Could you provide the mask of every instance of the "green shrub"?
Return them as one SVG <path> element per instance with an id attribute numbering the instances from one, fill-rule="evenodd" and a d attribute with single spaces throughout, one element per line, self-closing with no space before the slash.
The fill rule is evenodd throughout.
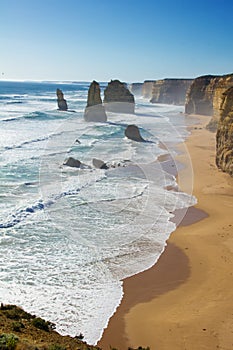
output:
<path id="1" fill-rule="evenodd" d="M 12 323 L 12 330 L 16 332 L 20 332 L 22 328 L 26 328 L 25 327 L 23 323 L 19 321 L 16 321 Z"/>
<path id="2" fill-rule="evenodd" d="M 1 308 L 0 308 L 4 313 L 7 318 L 17 320 L 24 319 L 28 319 L 28 320 L 32 318 L 33 316 L 30 314 L 26 312 L 22 309 L 21 308 L 16 306 L 17 305 L 7 305 L 1 304 Z"/>
<path id="3" fill-rule="evenodd" d="M 50 345 L 48 348 L 48 350 L 65 350 L 67 349 L 63 346 L 58 344 L 53 344 L 55 345 Z"/>
<path id="4" fill-rule="evenodd" d="M 37 317 L 32 320 L 32 324 L 37 328 L 48 332 L 55 329 L 56 328 L 55 324 L 48 321 L 46 321 L 43 319 L 39 317 Z"/>
<path id="5" fill-rule="evenodd" d="M 19 338 L 13 334 L 1 334 L 0 337 L 0 349 L 3 350 L 14 350 L 16 347 L 17 341 L 18 343 Z"/>

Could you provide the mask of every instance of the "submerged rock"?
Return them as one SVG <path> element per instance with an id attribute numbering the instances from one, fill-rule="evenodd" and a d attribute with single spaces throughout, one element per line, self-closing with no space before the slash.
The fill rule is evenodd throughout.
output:
<path id="1" fill-rule="evenodd" d="M 102 104 L 102 100 L 100 94 L 100 88 L 99 84 L 95 81 L 93 81 L 90 86 L 88 92 L 88 97 L 87 104 L 84 115 L 84 119 L 87 121 L 101 122 L 105 122 L 107 121 L 107 117 L 104 106 Z"/>
<path id="2" fill-rule="evenodd" d="M 141 142 L 145 142 L 145 141 L 140 134 L 139 128 L 135 125 L 128 125 L 125 131 L 125 136 L 130 139 L 134 141 Z"/>
<path id="3" fill-rule="evenodd" d="M 220 119 L 218 123 L 218 127 L 216 137 L 216 165 L 222 170 L 228 173 L 233 177 L 233 86 L 223 93 L 221 106 Z"/>
<path id="4" fill-rule="evenodd" d="M 62 91 L 63 90 L 57 89 L 56 91 L 57 97 L 58 109 L 63 111 L 67 111 L 68 108 L 66 100 L 64 99 L 64 95 Z"/>
<path id="5" fill-rule="evenodd" d="M 111 81 L 106 88 L 104 92 L 104 103 L 106 110 L 113 111 L 111 112 L 128 113 L 134 113 L 135 111 L 135 102 L 133 94 L 129 91 L 125 84 L 121 82 L 118 80 L 111 80 Z"/>

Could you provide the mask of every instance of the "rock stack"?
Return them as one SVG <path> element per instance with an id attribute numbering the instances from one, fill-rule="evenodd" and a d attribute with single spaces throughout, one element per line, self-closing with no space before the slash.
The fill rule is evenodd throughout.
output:
<path id="1" fill-rule="evenodd" d="M 218 123 L 216 138 L 216 165 L 223 171 L 228 173 L 233 177 L 233 86 L 223 93 L 221 106 L 220 119 Z"/>
<path id="2" fill-rule="evenodd" d="M 119 113 L 134 113 L 135 109 L 135 102 L 133 94 L 129 91 L 125 84 L 121 82 L 118 80 L 111 80 L 111 81 L 106 88 L 104 92 L 104 103 L 106 110 Z"/>
<path id="3" fill-rule="evenodd" d="M 103 107 L 102 100 L 100 94 L 100 88 L 99 84 L 95 81 L 93 81 L 90 86 L 88 92 L 88 97 L 87 104 L 84 115 L 84 119 L 87 121 L 101 122 L 105 122 L 107 121 L 107 117 L 104 106 Z"/>
<path id="4" fill-rule="evenodd" d="M 63 111 L 67 111 L 68 108 L 66 100 L 64 98 L 63 92 L 59 89 L 57 89 L 56 92 L 57 97 L 58 109 Z"/>

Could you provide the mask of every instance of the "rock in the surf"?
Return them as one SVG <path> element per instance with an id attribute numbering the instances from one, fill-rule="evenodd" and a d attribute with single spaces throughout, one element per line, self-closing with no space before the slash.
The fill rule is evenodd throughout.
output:
<path id="1" fill-rule="evenodd" d="M 105 162 L 99 159 L 95 158 L 93 158 L 92 162 L 95 168 L 102 169 L 107 169 L 109 168 Z"/>
<path id="2" fill-rule="evenodd" d="M 145 142 L 145 141 L 140 134 L 139 128 L 135 125 L 128 125 L 125 131 L 125 136 L 130 139 L 134 141 L 141 142 Z"/>
<path id="3" fill-rule="evenodd" d="M 87 104 L 84 115 L 84 119 L 87 121 L 101 122 L 105 122 L 107 121 L 107 117 L 104 106 L 103 107 L 102 100 L 100 94 L 100 88 L 99 84 L 95 81 L 93 81 L 90 86 L 88 92 L 88 97 Z"/>
<path id="4" fill-rule="evenodd" d="M 58 109 L 63 111 L 67 111 L 68 108 L 66 100 L 64 99 L 64 95 L 62 91 L 63 90 L 57 89 L 56 91 L 57 97 Z"/>
<path id="5" fill-rule="evenodd" d="M 64 163 L 63 165 L 67 166 L 72 167 L 80 168 L 82 164 L 80 161 L 72 157 L 69 157 Z"/>

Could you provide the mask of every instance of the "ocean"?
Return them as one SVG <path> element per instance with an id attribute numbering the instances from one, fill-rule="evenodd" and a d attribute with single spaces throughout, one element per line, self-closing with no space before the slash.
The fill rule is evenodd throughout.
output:
<path id="1" fill-rule="evenodd" d="M 153 105 L 143 98 L 136 98 L 136 115 L 107 112 L 109 120 L 105 123 L 86 123 L 83 117 L 89 82 L 14 82 L 0 81 L 0 274 L 0 302 L 18 304 L 28 311 L 56 323 L 58 332 L 75 336 L 81 332 L 88 343 L 95 345 L 122 298 L 122 279 L 142 271 L 154 265 L 166 246 L 166 241 L 177 226 L 171 220 L 174 210 L 189 207 L 197 202 L 192 195 L 192 174 L 190 170 L 190 190 L 188 194 L 180 191 L 175 179 L 176 169 L 180 165 L 174 160 L 178 152 L 176 145 L 183 142 L 188 135 L 183 106 Z M 142 136 L 150 142 L 138 143 L 127 139 L 123 134 L 127 124 L 136 124 L 140 129 Z M 69 107 L 67 112 L 57 111 L 56 88 L 62 89 Z M 88 165 L 81 170 L 62 165 L 67 157 L 73 157 Z M 97 169 L 91 164 L 94 157 L 116 166 L 108 170 Z M 167 154 L 173 161 L 168 160 L 167 169 L 157 158 Z M 102 92 L 107 83 L 101 83 Z M 170 186 L 176 190 L 169 191 Z"/>

